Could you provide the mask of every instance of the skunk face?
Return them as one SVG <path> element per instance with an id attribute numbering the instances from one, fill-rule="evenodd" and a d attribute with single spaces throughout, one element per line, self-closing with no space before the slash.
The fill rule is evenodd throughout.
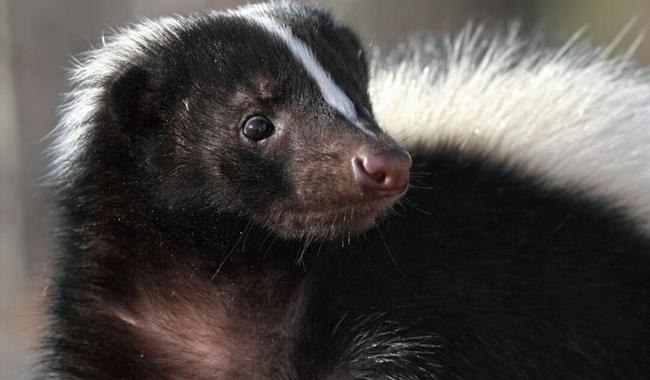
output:
<path id="1" fill-rule="evenodd" d="M 310 12 L 308 17 L 288 7 L 250 7 L 241 13 L 207 15 L 195 18 L 192 27 L 180 30 L 165 45 L 148 51 L 141 61 L 131 65 L 114 82 L 110 96 L 110 113 L 119 134 L 124 134 L 126 153 L 136 165 L 130 176 L 139 185 L 146 181 L 149 192 L 143 199 L 151 208 L 179 214 L 191 209 L 217 215 L 225 212 L 246 217 L 284 237 L 330 238 L 365 230 L 407 189 L 410 160 L 408 153 L 382 132 L 374 121 L 367 91 L 368 74 L 362 49 L 351 31 L 336 24 L 324 14 Z"/>

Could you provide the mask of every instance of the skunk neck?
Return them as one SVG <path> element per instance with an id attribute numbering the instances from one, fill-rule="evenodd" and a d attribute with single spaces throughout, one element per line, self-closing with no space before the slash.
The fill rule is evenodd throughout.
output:
<path id="1" fill-rule="evenodd" d="M 59 216 L 66 228 L 62 233 L 64 250 L 76 256 L 81 250 L 85 257 L 103 257 L 104 253 L 125 260 L 124 265 L 133 265 L 129 261 L 147 257 L 157 261 L 169 256 L 193 258 L 208 261 L 207 270 L 213 270 L 214 262 L 223 267 L 227 262 L 232 264 L 279 265 L 289 268 L 295 266 L 296 256 L 304 250 L 304 242 L 299 240 L 291 241 L 284 240 L 259 227 L 248 217 L 215 208 L 209 209 L 173 209 L 147 199 L 149 195 L 140 188 L 141 182 L 130 179 L 128 175 L 118 175 L 111 167 L 98 170 L 88 170 L 78 177 L 73 185 L 59 190 Z"/>

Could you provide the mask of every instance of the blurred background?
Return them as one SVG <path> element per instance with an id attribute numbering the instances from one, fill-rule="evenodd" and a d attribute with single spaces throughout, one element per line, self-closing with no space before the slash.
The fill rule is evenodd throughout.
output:
<path id="1" fill-rule="evenodd" d="M 40 307 L 42 291 L 46 285 L 49 259 L 53 251 L 51 216 L 46 189 L 39 186 L 39 179 L 44 173 L 45 159 L 42 153 L 48 144 L 44 138 L 57 121 L 57 106 L 66 87 L 65 76 L 71 57 L 99 43 L 102 32 L 116 26 L 121 26 L 141 17 L 153 17 L 173 13 L 186 14 L 203 9 L 219 9 L 239 5 L 247 1 L 227 0 L 0 0 L 0 305 L 0 380 L 22 379 L 29 375 L 28 370 L 42 322 Z M 561 43 L 582 27 L 586 27 L 585 38 L 596 44 L 609 44 L 625 26 L 634 20 L 629 32 L 622 38 L 618 52 L 624 52 L 640 34 L 650 32 L 650 0 L 419 0 L 399 1 L 377 0 L 332 0 L 320 2 L 358 31 L 365 43 L 387 49 L 416 32 L 453 33 L 469 21 L 501 24 L 514 19 L 521 20 L 525 34 L 541 31 L 550 42 Z M 650 39 L 644 38 L 633 57 L 644 66 L 650 62 Z"/>

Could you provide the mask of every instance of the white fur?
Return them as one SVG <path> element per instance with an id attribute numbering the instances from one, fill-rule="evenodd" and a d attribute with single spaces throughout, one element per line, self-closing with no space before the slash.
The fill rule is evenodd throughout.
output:
<path id="1" fill-rule="evenodd" d="M 383 129 L 408 147 L 418 145 L 433 148 L 449 143 L 458 144 L 466 153 L 479 152 L 514 166 L 523 172 L 544 179 L 549 185 L 581 189 L 597 197 L 611 200 L 639 221 L 646 231 L 650 231 L 650 81 L 647 69 L 639 69 L 623 58 L 606 58 L 608 49 L 588 49 L 572 40 L 560 49 L 526 51 L 515 30 L 497 39 L 481 30 L 469 28 L 456 39 L 413 43 L 401 51 L 407 58 L 384 64 L 375 60 L 370 88 L 376 116 Z M 482 56 L 476 52 L 484 48 Z"/>
<path id="2" fill-rule="evenodd" d="M 90 51 L 75 61 L 76 66 L 69 77 L 73 85 L 73 90 L 67 94 L 61 110 L 61 120 L 51 134 L 54 138 L 49 153 L 52 159 L 50 169 L 46 179 L 65 185 L 71 178 L 77 159 L 87 148 L 87 138 L 95 124 L 96 111 L 106 98 L 106 89 L 104 84 L 127 67 L 131 63 L 146 55 L 153 48 L 169 44 L 170 40 L 177 38 L 176 31 L 183 27 L 183 23 L 181 17 L 167 17 L 156 20 L 145 20 L 129 29 L 124 29 L 110 38 L 102 38 L 102 46 Z"/>

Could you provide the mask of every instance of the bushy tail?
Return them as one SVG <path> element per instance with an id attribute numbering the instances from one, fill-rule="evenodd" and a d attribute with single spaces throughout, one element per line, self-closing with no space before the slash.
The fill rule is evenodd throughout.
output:
<path id="1" fill-rule="evenodd" d="M 451 145 L 469 153 L 479 153 L 515 166 L 553 186 L 569 186 L 612 201 L 623 208 L 650 233 L 650 76 L 647 68 L 640 68 L 631 62 L 627 56 L 610 58 L 608 48 L 597 49 L 586 46 L 577 35 L 560 48 L 549 48 L 534 42 L 524 42 L 514 28 L 500 35 L 486 32 L 483 28 L 468 27 L 455 39 L 420 39 L 411 41 L 385 57 L 375 56 L 370 90 L 376 116 L 381 126 L 390 134 L 407 147 L 421 147 L 429 149 Z"/>

